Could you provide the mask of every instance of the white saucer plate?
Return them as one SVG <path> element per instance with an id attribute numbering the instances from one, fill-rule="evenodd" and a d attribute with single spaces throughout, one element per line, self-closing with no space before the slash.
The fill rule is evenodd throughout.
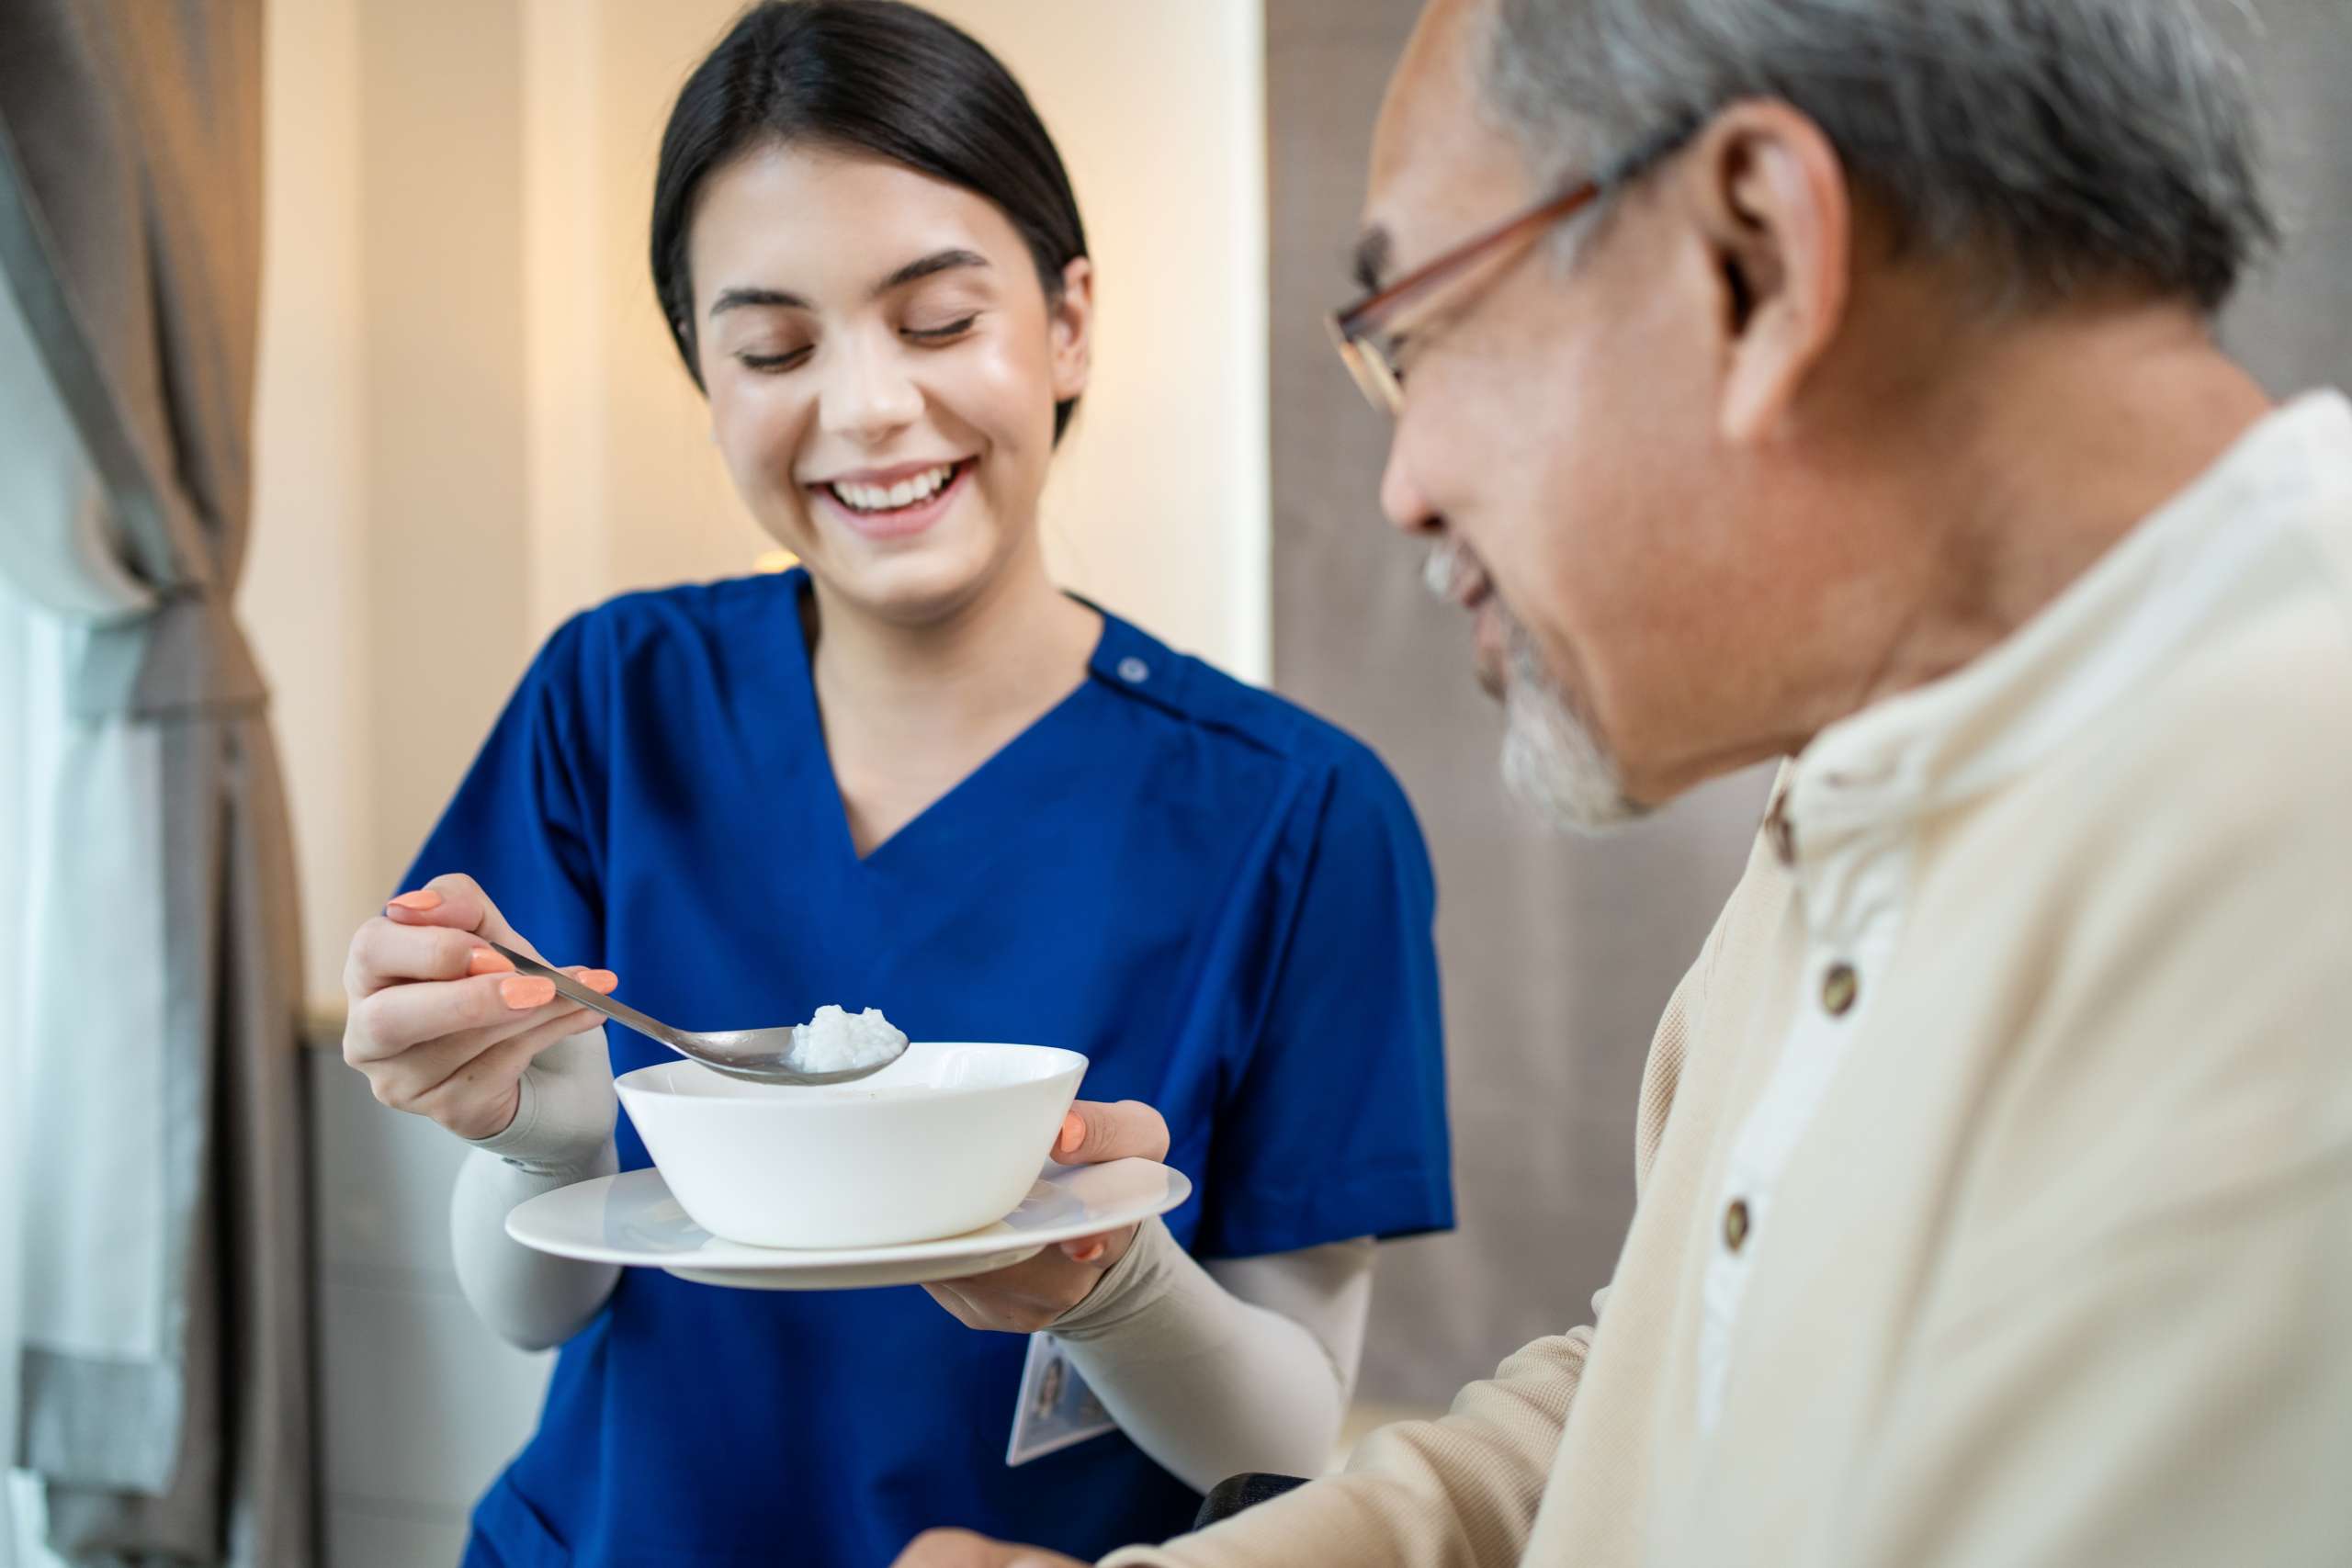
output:
<path id="1" fill-rule="evenodd" d="M 1102 1165 L 1048 1168 L 1013 1213 L 993 1225 L 941 1240 L 864 1248 L 809 1250 L 758 1247 L 715 1237 L 688 1217 L 655 1168 L 583 1181 L 527 1201 L 508 1213 L 505 1229 L 515 1240 L 540 1251 L 587 1261 L 659 1268 L 694 1282 L 765 1290 L 839 1290 L 943 1280 L 983 1273 L 1025 1260 L 1048 1245 L 1121 1228 L 1173 1209 L 1189 1198 L 1193 1184 L 1183 1173 L 1156 1161 L 1127 1159 Z"/>

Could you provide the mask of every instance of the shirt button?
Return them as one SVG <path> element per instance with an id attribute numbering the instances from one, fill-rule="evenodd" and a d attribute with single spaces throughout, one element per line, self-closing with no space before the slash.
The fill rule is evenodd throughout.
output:
<path id="1" fill-rule="evenodd" d="M 1140 683 L 1148 679 L 1150 672 L 1148 665 L 1139 658 L 1131 656 L 1122 660 L 1117 666 L 1117 672 L 1121 679 L 1130 683 Z"/>
<path id="2" fill-rule="evenodd" d="M 1739 1252 L 1750 1232 L 1750 1213 L 1745 1200 L 1734 1200 L 1726 1210 L 1724 1227 L 1724 1237 L 1728 1249 L 1734 1253 Z"/>
<path id="3" fill-rule="evenodd" d="M 1825 976 L 1822 997 L 1823 1006 L 1832 1017 L 1843 1017 L 1852 1009 L 1859 996 L 1859 976 L 1850 964 L 1840 963 L 1832 966 Z"/>

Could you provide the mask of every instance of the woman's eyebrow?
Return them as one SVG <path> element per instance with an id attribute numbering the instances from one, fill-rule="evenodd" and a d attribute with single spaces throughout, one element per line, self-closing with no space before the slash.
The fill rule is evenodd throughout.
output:
<path id="1" fill-rule="evenodd" d="M 985 257 L 967 249 L 950 248 L 938 251 L 901 266 L 873 288 L 870 297 L 878 298 L 899 288 L 943 272 L 965 268 L 987 268 L 991 265 Z"/>
<path id="2" fill-rule="evenodd" d="M 729 288 L 719 293 L 713 301 L 709 313 L 713 317 L 732 309 L 763 306 L 807 310 L 810 308 L 807 300 L 789 292 L 762 288 L 744 287 Z"/>
<path id="3" fill-rule="evenodd" d="M 949 248 L 927 254 L 897 269 L 869 290 L 869 298 L 879 298 L 906 286 L 944 272 L 966 268 L 987 268 L 991 265 L 987 258 L 967 249 Z M 714 317 L 729 310 L 752 307 L 767 307 L 806 310 L 813 309 L 806 299 L 787 291 L 760 287 L 735 287 L 720 292 L 714 300 L 708 314 Z"/>

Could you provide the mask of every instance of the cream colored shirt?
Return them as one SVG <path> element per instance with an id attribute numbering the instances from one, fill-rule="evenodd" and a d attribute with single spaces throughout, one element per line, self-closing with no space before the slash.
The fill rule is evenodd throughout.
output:
<path id="1" fill-rule="evenodd" d="M 2321 393 L 2277 412 L 2011 638 L 1953 676 L 1873 707 L 1822 734 L 1785 772 L 1773 822 L 1654 1039 L 1637 1121 L 1638 1208 L 1596 1324 L 1522 1348 L 1440 1421 L 1387 1427 L 1362 1443 L 1349 1470 L 1199 1535 L 1109 1558 L 1121 1568 L 1358 1565 L 2352 1565 L 2352 403 Z"/>

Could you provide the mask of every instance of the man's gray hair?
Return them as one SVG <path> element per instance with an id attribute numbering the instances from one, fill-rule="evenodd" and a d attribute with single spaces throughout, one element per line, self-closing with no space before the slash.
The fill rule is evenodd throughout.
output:
<path id="1" fill-rule="evenodd" d="M 1745 98 L 1779 98 L 1808 116 L 1837 147 L 1857 193 L 1888 221 L 1905 252 L 1979 261 L 1993 299 L 2018 308 L 2054 302 L 2096 284 L 2134 281 L 2217 311 L 2277 231 L 2260 180 L 2254 115 L 2241 64 L 2190 0 L 1495 0 L 1483 86 L 1491 107 L 1544 181 L 1602 170 L 1634 149 Z"/>

